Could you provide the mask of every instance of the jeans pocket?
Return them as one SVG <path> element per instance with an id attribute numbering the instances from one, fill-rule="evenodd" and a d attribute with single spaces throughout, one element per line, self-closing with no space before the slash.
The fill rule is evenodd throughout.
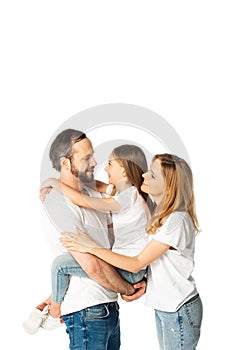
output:
<path id="1" fill-rule="evenodd" d="M 94 320 L 106 318 L 108 317 L 110 313 L 108 307 L 105 305 L 99 305 L 99 306 L 88 308 L 86 309 L 85 316 L 85 320 Z"/>
<path id="2" fill-rule="evenodd" d="M 198 298 L 190 303 L 185 304 L 184 307 L 185 313 L 187 317 L 189 323 L 191 327 L 196 328 L 201 328 L 203 310 L 202 305 L 202 303 L 200 297 L 198 297 Z"/>
<path id="3" fill-rule="evenodd" d="M 64 322 L 66 326 L 66 332 L 69 336 L 70 342 L 70 346 L 73 346 L 75 342 L 75 332 L 76 334 L 74 327 L 74 314 L 69 314 L 71 315 L 63 315 L 62 317 Z"/>
<path id="4" fill-rule="evenodd" d="M 71 327 L 72 326 L 74 322 L 74 318 L 72 314 L 70 315 L 63 315 L 62 318 L 67 327 Z"/>

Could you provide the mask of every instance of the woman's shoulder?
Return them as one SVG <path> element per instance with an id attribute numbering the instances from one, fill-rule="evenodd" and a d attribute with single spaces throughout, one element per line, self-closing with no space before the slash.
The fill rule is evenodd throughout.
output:
<path id="1" fill-rule="evenodd" d="M 164 223 L 167 227 L 177 227 L 183 225 L 187 225 L 191 223 L 191 219 L 189 214 L 187 212 L 183 211 L 175 211 L 169 215 L 166 219 Z"/>

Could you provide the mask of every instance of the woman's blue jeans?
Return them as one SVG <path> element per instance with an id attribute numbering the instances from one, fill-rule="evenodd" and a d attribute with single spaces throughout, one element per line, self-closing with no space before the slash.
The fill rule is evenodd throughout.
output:
<path id="1" fill-rule="evenodd" d="M 76 276 L 90 278 L 83 270 L 74 258 L 69 254 L 63 254 L 55 258 L 53 262 L 51 271 L 52 289 L 52 299 L 54 302 L 61 303 L 64 299 L 67 289 L 68 289 L 71 276 Z M 132 284 L 136 283 L 143 279 L 147 269 L 142 270 L 135 274 L 129 272 L 121 269 L 117 269 L 117 270 L 123 278 Z"/>
<path id="2" fill-rule="evenodd" d="M 74 350 L 120 350 L 120 337 L 119 314 L 119 307 L 117 302 L 107 303 L 98 305 L 84 309 L 80 311 L 62 316 L 66 326 L 66 332 L 68 333 L 70 341 L 69 349 Z"/>
<path id="3" fill-rule="evenodd" d="M 160 348 L 160 350 L 195 350 L 200 336 L 200 330 L 202 321 L 202 317 L 203 309 L 201 300 L 198 294 L 197 296 L 191 299 L 183 305 L 180 308 L 177 312 L 164 312 L 155 310 L 155 314 L 157 331 Z"/>

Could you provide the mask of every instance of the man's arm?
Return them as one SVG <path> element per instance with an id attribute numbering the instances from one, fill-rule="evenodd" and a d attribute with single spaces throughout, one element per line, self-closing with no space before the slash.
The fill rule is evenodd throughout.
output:
<path id="1" fill-rule="evenodd" d="M 71 254 L 74 258 L 88 275 L 91 278 L 104 287 L 115 292 L 123 294 L 127 296 L 134 294 L 135 288 L 129 283 L 123 279 L 113 266 L 94 256 L 88 253 L 71 252 Z"/>
<path id="2" fill-rule="evenodd" d="M 100 259 L 90 254 L 86 254 L 77 252 L 72 252 L 72 255 L 86 273 L 94 280 L 101 285 L 110 290 L 127 295 L 132 295 L 135 291 L 133 286 L 124 280 L 112 266 Z M 57 245 L 58 239 L 58 233 L 57 226 L 60 232 L 66 231 L 76 232 L 76 228 L 78 223 L 78 218 L 74 211 L 71 210 L 64 200 L 62 196 L 54 191 L 51 191 L 44 204 L 45 211 L 48 215 L 52 223 L 56 223 L 56 227 L 51 225 L 44 229 L 49 232 L 47 238 L 48 236 L 51 246 L 59 246 L 59 249 L 63 248 L 62 252 L 66 251 L 61 245 Z M 47 224 L 48 220 L 46 220 Z"/>

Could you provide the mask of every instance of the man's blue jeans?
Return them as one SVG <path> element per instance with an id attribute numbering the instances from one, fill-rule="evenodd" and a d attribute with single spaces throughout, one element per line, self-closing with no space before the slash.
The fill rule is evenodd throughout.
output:
<path id="1" fill-rule="evenodd" d="M 198 294 L 197 296 L 193 298 L 180 307 L 180 309 L 176 312 L 164 312 L 155 310 L 156 325 L 160 348 L 160 350 L 195 350 L 200 336 L 200 331 L 202 320 L 202 303 Z"/>
<path id="2" fill-rule="evenodd" d="M 119 307 L 117 302 L 106 303 L 84 309 L 80 311 L 62 316 L 67 328 L 66 331 L 69 335 L 70 341 L 69 350 L 119 350 L 120 346 L 120 337 L 119 314 Z"/>

